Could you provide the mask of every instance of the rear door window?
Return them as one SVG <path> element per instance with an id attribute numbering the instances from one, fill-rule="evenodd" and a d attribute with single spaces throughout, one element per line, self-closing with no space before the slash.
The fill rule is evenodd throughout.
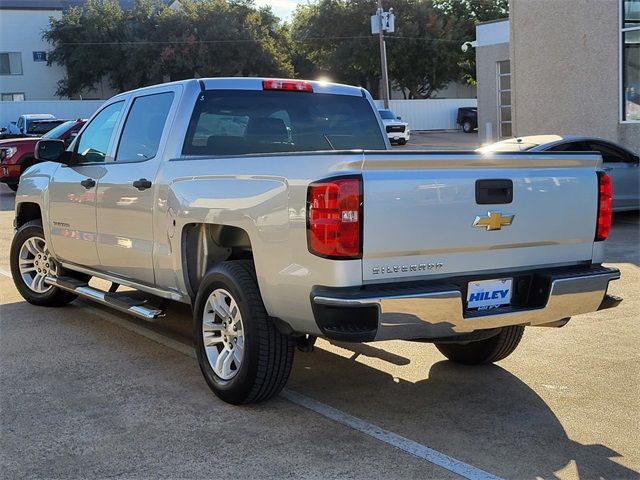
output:
<path id="1" fill-rule="evenodd" d="M 305 151 L 348 149 L 361 149 L 384 150 L 386 145 L 374 111 L 365 97 L 356 96 L 269 91 L 211 90 L 198 98 L 190 123 L 183 148 L 183 155 L 209 155 L 214 156 Z"/>
<path id="2" fill-rule="evenodd" d="M 135 98 L 127 116 L 126 121 L 120 139 L 115 161 L 120 162 L 141 162 L 156 156 L 164 128 L 174 97 L 174 92 L 166 92 L 157 94 L 148 95 Z"/>

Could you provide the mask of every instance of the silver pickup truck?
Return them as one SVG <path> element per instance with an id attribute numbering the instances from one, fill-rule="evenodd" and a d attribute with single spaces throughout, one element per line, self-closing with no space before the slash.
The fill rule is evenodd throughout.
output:
<path id="1" fill-rule="evenodd" d="M 361 88 L 318 82 L 248 78 L 190 80 L 145 88 L 114 96 L 93 116 L 67 150 L 61 141 L 41 140 L 36 148 L 40 162 L 23 174 L 16 200 L 15 235 L 11 248 L 11 270 L 18 290 L 32 305 L 61 306 L 81 296 L 151 321 L 163 315 L 169 300 L 192 304 L 197 356 L 206 381 L 220 398 L 233 404 L 263 401 L 282 390 L 289 375 L 296 346 L 309 349 L 317 337 L 350 342 L 402 339 L 432 342 L 448 359 L 465 364 L 495 362 L 508 356 L 518 345 L 525 326 L 562 326 L 575 315 L 615 306 L 622 300 L 607 294 L 609 281 L 619 278 L 619 270 L 603 267 L 603 243 L 611 224 L 611 185 L 596 154 L 554 153 L 468 153 L 392 151 L 371 96 Z M 112 282 L 111 288 L 99 289 L 88 282 L 93 277 Z"/>

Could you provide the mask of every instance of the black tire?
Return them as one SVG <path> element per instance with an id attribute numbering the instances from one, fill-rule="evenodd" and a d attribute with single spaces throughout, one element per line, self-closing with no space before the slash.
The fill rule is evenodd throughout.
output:
<path id="1" fill-rule="evenodd" d="M 401 139 L 398 139 L 398 144 L 401 145 L 405 145 L 407 142 L 407 140 L 403 138 L 399 138 Z"/>
<path id="2" fill-rule="evenodd" d="M 19 184 L 17 183 L 10 183 L 12 184 L 7 184 L 7 185 L 12 191 L 16 192 L 18 190 Z"/>
<path id="3" fill-rule="evenodd" d="M 28 239 L 34 237 L 45 238 L 41 220 L 33 220 L 26 223 L 19 228 L 14 237 L 11 245 L 10 254 L 10 267 L 15 286 L 23 298 L 29 303 L 40 306 L 59 307 L 67 304 L 77 298 L 76 294 L 52 286 L 46 293 L 38 293 L 29 288 L 25 282 L 20 271 L 19 258 L 21 248 Z M 89 277 L 79 274 L 77 275 L 88 281 Z M 58 266 L 58 275 L 62 275 L 62 268 Z"/>
<path id="4" fill-rule="evenodd" d="M 463 131 L 466 133 L 472 133 L 474 129 L 473 124 L 469 121 L 467 120 L 463 122 L 462 127 Z"/>
<path id="5" fill-rule="evenodd" d="M 466 343 L 435 343 L 435 345 L 440 352 L 451 361 L 466 365 L 472 365 L 492 363 L 502 360 L 511 354 L 520 343 L 524 330 L 524 326 L 511 326 L 507 327 L 503 327 L 497 335 L 490 338 L 474 342 Z"/>
<path id="6" fill-rule="evenodd" d="M 221 262 L 206 274 L 200 285 L 194 306 L 194 329 L 197 357 L 202 372 L 208 385 L 217 396 L 224 401 L 233 404 L 241 404 L 261 402 L 278 394 L 287 382 L 293 362 L 295 342 L 293 338 L 280 332 L 269 318 L 262 301 L 252 261 L 248 260 Z M 242 320 L 242 329 L 244 333 L 244 351 L 240 365 L 231 379 L 225 380 L 216 374 L 209 361 L 204 344 L 202 324 L 207 302 L 211 294 L 220 288 L 229 293 L 238 306 Z"/>

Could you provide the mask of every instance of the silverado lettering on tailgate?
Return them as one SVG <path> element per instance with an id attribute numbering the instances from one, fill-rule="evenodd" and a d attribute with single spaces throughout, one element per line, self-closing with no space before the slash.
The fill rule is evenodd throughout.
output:
<path id="1" fill-rule="evenodd" d="M 439 262 L 435 263 L 427 263 L 404 265 L 376 266 L 372 267 L 372 272 L 374 275 L 383 274 L 388 274 L 406 272 L 411 272 L 433 270 L 438 270 L 443 268 L 444 264 Z"/>

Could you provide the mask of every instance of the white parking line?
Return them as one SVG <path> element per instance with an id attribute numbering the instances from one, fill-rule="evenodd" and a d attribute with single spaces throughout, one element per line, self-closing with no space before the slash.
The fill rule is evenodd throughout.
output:
<path id="1" fill-rule="evenodd" d="M 365 434 L 428 462 L 436 465 L 470 480 L 497 480 L 501 478 L 416 442 L 353 416 L 304 395 L 285 389 L 280 395 L 298 405 L 313 411 L 327 418 Z"/>
<path id="2" fill-rule="evenodd" d="M 402 451 L 468 479 L 473 480 L 500 480 L 500 478 L 485 471 L 402 436 L 389 431 L 311 398 L 286 388 L 281 394 L 282 397 L 297 405 L 312 411 L 336 422 L 374 438 Z M 83 306 L 104 320 L 140 335 L 192 358 L 196 358 L 195 352 L 193 348 L 183 343 L 122 318 L 114 314 L 96 307 L 86 301 L 81 301 Z M 11 277 L 10 273 L 0 268 L 0 275 Z"/>

